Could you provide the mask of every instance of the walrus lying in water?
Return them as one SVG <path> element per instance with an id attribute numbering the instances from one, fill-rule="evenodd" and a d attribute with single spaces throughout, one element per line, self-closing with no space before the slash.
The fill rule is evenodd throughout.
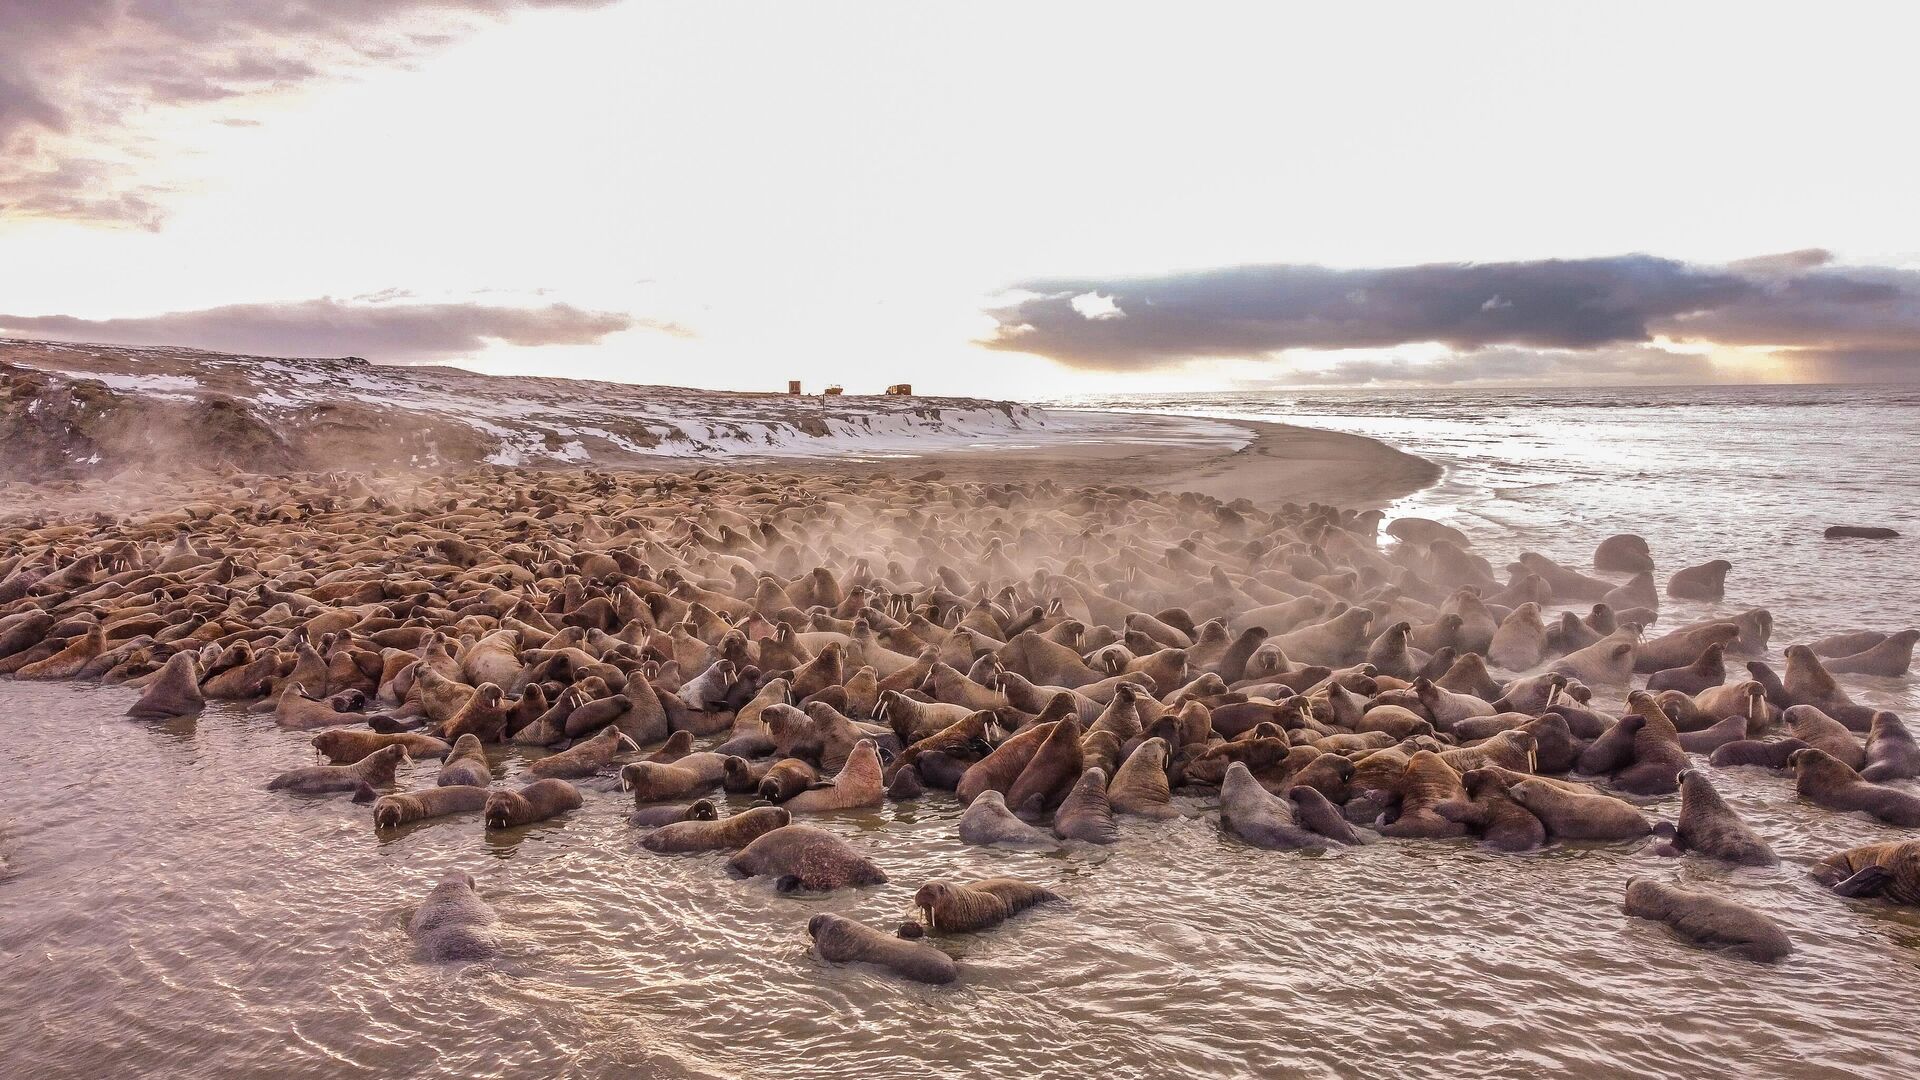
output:
<path id="1" fill-rule="evenodd" d="M 869 963 L 911 980 L 935 985 L 951 983 L 958 977 L 957 967 L 951 957 L 925 942 L 886 934 L 836 914 L 822 913 L 812 917 L 806 928 L 820 956 L 831 963 Z"/>
<path id="2" fill-rule="evenodd" d="M 490 958 L 498 951 L 498 938 L 493 928 L 498 919 L 492 908 L 478 896 L 474 879 L 468 874 L 456 872 L 446 876 L 419 906 L 408 925 L 420 958 L 429 961 L 470 961 Z"/>

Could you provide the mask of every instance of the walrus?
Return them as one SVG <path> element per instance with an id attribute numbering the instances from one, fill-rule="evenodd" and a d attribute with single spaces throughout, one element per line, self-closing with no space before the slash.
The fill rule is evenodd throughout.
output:
<path id="1" fill-rule="evenodd" d="M 1052 828 L 1055 835 L 1063 839 L 1073 839 L 1101 845 L 1117 842 L 1119 835 L 1114 819 L 1105 772 L 1100 767 L 1088 767 L 1080 776 L 1055 812 Z"/>
<path id="2" fill-rule="evenodd" d="M 1547 652 L 1547 633 L 1538 603 L 1528 602 L 1517 607 L 1498 627 L 1489 646 L 1487 657 L 1493 664 L 1511 671 L 1525 671 L 1539 664 Z"/>
<path id="3" fill-rule="evenodd" d="M 1874 710 L 1857 704 L 1842 690 L 1818 658 L 1807 646 L 1796 644 L 1786 649 L 1786 667 L 1782 688 L 1788 705 L 1813 706 L 1852 730 L 1865 731 L 1870 724 Z"/>
<path id="4" fill-rule="evenodd" d="M 274 701 L 273 710 L 277 724 L 282 727 L 300 730 L 359 723 L 364 717 L 356 713 L 339 711 L 330 700 L 317 700 L 307 697 L 304 683 L 290 682 Z"/>
<path id="5" fill-rule="evenodd" d="M 1876 843 L 1852 848 L 1822 858 L 1810 872 L 1815 880 L 1842 896 L 1851 898 L 1880 897 L 1899 904 L 1920 907 L 1920 840 Z"/>
<path id="6" fill-rule="evenodd" d="M 1305 785 L 1293 785 L 1286 790 L 1285 798 L 1293 804 L 1295 821 L 1302 827 L 1343 845 L 1358 845 L 1366 842 L 1361 832 L 1348 823 L 1340 811 L 1319 789 Z"/>
<path id="7" fill-rule="evenodd" d="M 492 769 L 478 736 L 469 733 L 463 735 L 456 741 L 436 777 L 436 786 L 468 786 L 482 788 L 490 786 L 492 779 Z"/>
<path id="8" fill-rule="evenodd" d="M 1709 562 L 1676 571 L 1669 579 L 1666 590 L 1668 596 L 1673 598 L 1716 602 L 1725 599 L 1725 579 L 1733 565 L 1725 560 L 1714 560 Z"/>
<path id="9" fill-rule="evenodd" d="M 1509 785 L 1507 790 L 1513 799 L 1536 816 L 1554 838 L 1570 840 L 1618 840 L 1638 838 L 1652 833 L 1652 823 L 1636 808 L 1622 800 L 1598 793 L 1578 794 L 1550 785 L 1540 779 L 1528 779 Z"/>
<path id="10" fill-rule="evenodd" d="M 728 868 L 735 873 L 745 877 L 773 876 L 779 891 L 829 892 L 840 888 L 884 884 L 889 878 L 880 868 L 833 833 L 808 825 L 793 823 L 778 827 L 757 837 L 729 860 Z"/>
<path id="11" fill-rule="evenodd" d="M 1696 694 L 1723 683 L 1726 677 L 1724 656 L 1726 645 L 1722 642 L 1715 642 L 1706 646 L 1693 662 L 1685 666 L 1657 670 L 1649 677 L 1646 689 L 1655 693 L 1670 689 L 1689 694 Z"/>
<path id="12" fill-rule="evenodd" d="M 610 726 L 602 729 L 599 734 L 581 741 L 564 751 L 534 760 L 527 768 L 527 774 L 537 777 L 551 777 L 574 779 L 594 776 L 604 771 L 621 751 L 636 751 L 640 748 L 616 728 Z"/>
<path id="13" fill-rule="evenodd" d="M 474 879 L 468 874 L 456 872 L 447 875 L 418 907 L 407 926 L 420 958 L 427 961 L 468 961 L 488 959 L 498 952 L 498 939 L 493 927 L 497 920 L 496 912 L 478 896 Z"/>
<path id="14" fill-rule="evenodd" d="M 1235 836 L 1257 847 L 1277 849 L 1327 848 L 1334 842 L 1330 838 L 1301 827 L 1295 823 L 1293 804 L 1268 792 L 1254 777 L 1244 764 L 1237 761 L 1228 766 L 1220 790 L 1220 820 L 1223 827 Z"/>
<path id="15" fill-rule="evenodd" d="M 760 798 L 772 803 L 781 803 L 806 790 L 819 780 L 819 772 L 812 764 L 797 758 L 788 757 L 775 762 L 763 775 L 757 790 Z"/>
<path id="16" fill-rule="evenodd" d="M 1052 729 L 1036 748 L 1023 769 L 1005 791 L 1008 806 L 1023 817 L 1035 817 L 1058 805 L 1086 765 L 1081 744 L 1083 728 L 1076 719 L 1070 717 L 1053 723 Z"/>
<path id="17" fill-rule="evenodd" d="M 453 741 L 463 734 L 474 733 L 484 742 L 502 742 L 509 712 L 502 687 L 492 683 L 485 683 L 475 689 L 463 707 L 440 726 L 436 734 L 444 740 Z"/>
<path id="18" fill-rule="evenodd" d="M 351 765 L 333 765 L 309 766 L 281 773 L 267 785 L 269 790 L 287 790 L 302 794 L 320 794 L 345 791 L 354 792 L 356 801 L 371 801 L 371 788 L 393 783 L 399 763 L 409 760 L 404 746 L 393 745 L 382 748 Z"/>
<path id="19" fill-rule="evenodd" d="M 629 762 L 620 769 L 622 788 L 631 792 L 636 803 L 671 800 L 701 794 L 721 785 L 724 779 L 726 758 L 706 751 L 687 755 L 671 763 L 645 761 Z"/>
<path id="20" fill-rule="evenodd" d="M 963 812 L 958 823 L 958 835 L 964 843 L 978 845 L 1029 845 L 1054 846 L 1053 838 L 1045 832 L 1023 821 L 1008 809 L 1002 795 L 997 791 L 990 789 L 981 793 Z"/>
<path id="21" fill-rule="evenodd" d="M 1695 852 L 1738 865 L 1765 866 L 1777 864 L 1778 858 L 1767 843 L 1738 817 L 1724 801 L 1705 776 L 1695 769 L 1687 769 L 1680 774 L 1681 807 L 1676 825 L 1672 827 L 1676 852 Z"/>
<path id="22" fill-rule="evenodd" d="M 1662 922 L 1687 941 L 1760 962 L 1775 962 L 1792 953 L 1792 943 L 1778 923 L 1749 907 L 1706 893 L 1654 882 L 1643 877 L 1629 878 L 1623 908 L 1626 915 Z"/>
<path id="23" fill-rule="evenodd" d="M 355 763 L 381 748 L 395 745 L 405 747 L 409 759 L 420 760 L 445 758 L 453 749 L 445 742 L 432 737 L 415 733 L 384 734 L 340 728 L 330 728 L 318 732 L 310 741 L 314 748 L 332 764 L 342 765 Z"/>
<path id="24" fill-rule="evenodd" d="M 1785 710 L 1784 717 L 1789 726 L 1792 736 L 1812 747 L 1822 750 L 1856 770 L 1864 768 L 1867 760 L 1866 746 L 1847 727 L 1815 707 L 1808 705 L 1794 705 Z"/>
<path id="25" fill-rule="evenodd" d="M 1107 798 L 1115 813 L 1155 818 L 1176 817 L 1179 813 L 1170 803 L 1171 794 L 1167 774 L 1168 745 L 1163 738 L 1151 738 L 1140 743 L 1115 773 L 1107 789 Z"/>
<path id="26" fill-rule="evenodd" d="M 704 799 L 686 804 L 659 804 L 638 808 L 629 812 L 628 823 L 636 827 L 652 828 L 683 821 L 712 821 L 718 818 L 717 808 L 711 800 Z"/>
<path id="27" fill-rule="evenodd" d="M 1465 826 L 1438 813 L 1437 808 L 1440 804 L 1458 800 L 1465 794 L 1459 774 L 1440 754 L 1422 748 L 1412 755 L 1392 787 L 1400 801 L 1400 816 L 1381 827 L 1381 834 L 1398 838 L 1444 838 L 1465 835 Z"/>
<path id="28" fill-rule="evenodd" d="M 1685 768 L 1687 759 L 1672 721 L 1648 693 L 1636 691 L 1629 694 L 1628 703 L 1644 721 L 1632 732 L 1631 763 L 1612 773 L 1611 784 L 1619 790 L 1638 795 L 1660 795 L 1678 791 L 1680 771 Z"/>
<path id="29" fill-rule="evenodd" d="M 461 785 L 422 788 L 412 792 L 387 795 L 376 800 L 373 805 L 373 821 L 376 829 L 388 829 L 411 823 L 451 814 L 482 809 L 487 802 L 488 792 L 484 787 Z"/>
<path id="30" fill-rule="evenodd" d="M 1869 729 L 1866 745 L 1866 765 L 1861 771 L 1862 778 L 1873 783 L 1882 783 L 1893 780 L 1920 778 L 1920 749 L 1898 715 L 1887 711 L 1876 711 Z"/>
<path id="31" fill-rule="evenodd" d="M 580 790 L 564 779 L 547 778 L 534 781 L 516 792 L 502 789 L 490 790 L 484 806 L 484 816 L 488 829 L 503 829 L 528 825 L 555 817 L 580 807 L 583 802 Z"/>
<path id="32" fill-rule="evenodd" d="M 1508 789 L 1509 781 L 1499 770 L 1492 768 L 1473 769 L 1461 776 L 1465 797 L 1437 804 L 1433 809 L 1441 816 L 1468 826 L 1478 834 L 1484 844 L 1499 850 L 1512 852 L 1531 851 L 1545 846 L 1548 839 L 1546 827 L 1532 812 L 1513 799 Z"/>
<path id="33" fill-rule="evenodd" d="M 1051 891 L 1014 878 L 995 877 L 964 884 L 935 880 L 923 884 L 915 893 L 914 905 L 922 914 L 926 928 L 946 932 L 971 932 L 988 929 L 1027 909 L 1042 903 L 1060 900 L 1059 896 Z"/>
<path id="34" fill-rule="evenodd" d="M 1795 785 L 1797 793 L 1818 805 L 1843 812 L 1864 812 L 1889 824 L 1908 828 L 1920 827 L 1920 796 L 1868 782 L 1848 765 L 1822 750 L 1810 746 L 1793 753 L 1788 760 L 1795 771 Z"/>
<path id="35" fill-rule="evenodd" d="M 1747 739 L 1725 743 L 1711 752 L 1708 762 L 1717 767 L 1741 767 L 1745 766 L 1784 769 L 1791 767 L 1791 755 L 1796 751 L 1807 748 L 1805 743 L 1795 738 L 1781 738 L 1769 740 Z"/>
<path id="36" fill-rule="evenodd" d="M 641 845 L 653 852 L 694 852 L 742 848 L 767 832 L 791 824 L 791 815 L 785 807 L 759 806 L 716 820 L 683 820 L 662 825 L 642 838 Z"/>
<path id="37" fill-rule="evenodd" d="M 880 806 L 884 801 L 885 787 L 882 767 L 874 740 L 864 739 L 857 743 L 842 769 L 830 780 L 817 783 L 786 800 L 782 805 L 795 814 Z"/>
<path id="38" fill-rule="evenodd" d="M 926 942 L 888 935 L 836 914 L 820 913 L 809 919 L 807 930 L 821 958 L 831 963 L 866 963 L 875 965 L 909 980 L 936 985 L 951 983 L 958 978 L 958 970 L 951 957 Z"/>
<path id="39" fill-rule="evenodd" d="M 143 691 L 140 698 L 126 711 L 128 716 L 142 720 L 159 720 L 191 715 L 204 709 L 205 700 L 200 689 L 200 667 L 195 653 L 179 652 L 170 657 Z"/>
<path id="40" fill-rule="evenodd" d="M 1920 630 L 1908 629 L 1888 636 L 1869 648 L 1826 660 L 1825 666 L 1828 671 L 1837 674 L 1861 674 L 1888 677 L 1904 676 L 1909 672 L 1916 642 L 1920 640 Z"/>

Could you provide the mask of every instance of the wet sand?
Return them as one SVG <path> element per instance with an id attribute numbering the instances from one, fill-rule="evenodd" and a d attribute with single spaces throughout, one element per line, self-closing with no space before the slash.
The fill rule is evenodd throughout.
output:
<path id="1" fill-rule="evenodd" d="M 1444 471 L 1434 463 L 1371 438 L 1287 424 L 1236 420 L 1200 421 L 1148 414 L 1051 412 L 1053 416 L 1088 421 L 1087 434 L 1077 439 L 1041 442 L 1011 439 L 961 450 L 935 449 L 911 456 L 822 458 L 794 464 L 795 471 L 863 475 L 877 473 L 912 475 L 938 469 L 948 481 L 1007 483 L 1052 480 L 1063 485 L 1124 484 L 1155 490 L 1198 492 L 1228 501 L 1245 498 L 1260 506 L 1323 501 L 1354 509 L 1380 508 L 1437 482 Z"/>

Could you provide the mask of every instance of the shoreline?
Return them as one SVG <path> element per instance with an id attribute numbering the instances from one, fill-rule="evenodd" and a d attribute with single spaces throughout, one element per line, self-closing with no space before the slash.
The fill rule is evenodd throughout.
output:
<path id="1" fill-rule="evenodd" d="M 1046 414 L 1086 424 L 1085 438 L 1069 440 L 1052 431 L 1044 441 L 985 444 L 969 449 L 936 448 L 909 456 L 834 455 L 815 458 L 739 459 L 739 466 L 770 465 L 784 472 L 916 474 L 939 470 L 947 480 L 997 482 L 1052 480 L 1067 484 L 1118 484 L 1165 491 L 1192 491 L 1230 501 L 1243 497 L 1262 507 L 1318 501 L 1356 510 L 1377 509 L 1434 485 L 1445 472 L 1438 464 L 1370 437 L 1269 421 L 1183 417 L 1160 414 L 1048 409 Z M 710 463 L 677 462 L 675 466 L 699 466 Z"/>

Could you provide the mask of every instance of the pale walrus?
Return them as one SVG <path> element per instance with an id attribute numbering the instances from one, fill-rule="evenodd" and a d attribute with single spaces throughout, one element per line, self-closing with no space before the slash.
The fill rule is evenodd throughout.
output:
<path id="1" fill-rule="evenodd" d="M 1278 849 L 1327 848 L 1334 842 L 1329 838 L 1300 827 L 1294 822 L 1293 803 L 1273 795 L 1261 786 L 1244 764 L 1236 761 L 1228 766 L 1220 789 L 1220 819 L 1223 826 L 1234 835 L 1255 846 Z"/>
<path id="2" fill-rule="evenodd" d="M 561 779 L 548 778 L 534 781 L 516 792 L 502 789 L 490 790 L 484 806 L 484 816 L 488 829 L 502 829 L 524 826 L 546 820 L 580 807 L 583 801 L 581 793 L 573 784 Z"/>
<path id="3" fill-rule="evenodd" d="M 1091 767 L 1085 770 L 1055 812 L 1052 828 L 1055 835 L 1063 839 L 1073 839 L 1101 845 L 1115 843 L 1120 838 L 1115 824 L 1104 769 Z M 975 805 L 988 801 L 989 795 L 998 798 L 998 792 L 982 795 Z"/>
<path id="4" fill-rule="evenodd" d="M 811 826 L 796 823 L 781 826 L 756 838 L 729 860 L 728 869 L 745 877 L 774 876 L 778 891 L 828 892 L 845 887 L 885 884 L 888 878 L 880 868 L 833 833 Z"/>
<path id="5" fill-rule="evenodd" d="M 808 932 L 820 956 L 829 963 L 870 963 L 909 980 L 936 985 L 951 983 L 958 977 L 957 967 L 951 957 L 926 942 L 886 934 L 836 914 L 820 913 L 809 919 Z"/>
<path id="6" fill-rule="evenodd" d="M 456 785 L 424 788 L 412 792 L 387 795 L 376 800 L 373 806 L 373 820 L 376 829 L 388 829 L 411 823 L 451 814 L 482 809 L 487 802 L 488 792 L 484 787 Z"/>
<path id="7" fill-rule="evenodd" d="M 1009 810 L 1000 792 L 990 789 L 981 793 L 964 811 L 958 823 L 958 835 L 964 843 L 978 845 L 1026 845 L 1055 846 L 1053 838 L 1042 830 L 1021 820 Z"/>
<path id="8" fill-rule="evenodd" d="M 1667 595 L 1674 598 L 1707 601 L 1721 601 L 1725 594 L 1725 579 L 1733 565 L 1725 560 L 1714 560 L 1709 562 L 1677 571 L 1670 577 L 1666 589 Z"/>
<path id="9" fill-rule="evenodd" d="M 421 959 L 429 961 L 470 961 L 490 958 L 498 951 L 498 939 L 493 927 L 498 918 L 492 908 L 478 897 L 473 877 L 457 871 L 446 876 L 419 906 L 407 927 Z"/>
<path id="10" fill-rule="evenodd" d="M 355 793 L 356 801 L 371 801 L 371 788 L 392 784 L 399 764 L 407 759 L 407 751 L 403 746 L 386 746 L 351 765 L 310 766 L 284 772 L 269 783 L 268 790 L 286 790 L 304 794 L 320 794 L 346 791 Z"/>
<path id="11" fill-rule="evenodd" d="M 1168 745 L 1164 739 L 1156 737 L 1140 743 L 1115 773 L 1107 791 L 1107 797 L 1114 813 L 1159 818 L 1176 817 L 1180 814 L 1170 803 L 1171 794 L 1167 775 Z"/>
<path id="12" fill-rule="evenodd" d="M 204 707 L 205 701 L 200 688 L 200 667 L 195 653 L 187 651 L 174 654 L 147 685 L 140 698 L 126 712 L 135 719 L 150 720 L 168 719 L 197 713 Z"/>
<path id="13" fill-rule="evenodd" d="M 1636 877 L 1629 880 L 1622 909 L 1627 915 L 1666 923 L 1679 936 L 1695 944 L 1718 949 L 1758 962 L 1774 962 L 1792 953 L 1792 943 L 1778 923 L 1753 909 L 1704 892 L 1688 890 Z"/>
<path id="14" fill-rule="evenodd" d="M 664 824 L 642 838 L 641 845 L 651 851 L 663 853 L 696 852 L 742 848 L 764 834 L 791 823 L 791 815 L 785 807 L 760 805 L 722 819 L 689 819 Z"/>
<path id="15" fill-rule="evenodd" d="M 991 928 L 1020 912 L 1041 903 L 1059 900 L 1058 895 L 1048 890 L 1014 878 L 996 877 L 963 884 L 936 880 L 925 883 L 915 892 L 914 905 L 922 914 L 927 928 L 949 932 L 969 932 Z"/>

